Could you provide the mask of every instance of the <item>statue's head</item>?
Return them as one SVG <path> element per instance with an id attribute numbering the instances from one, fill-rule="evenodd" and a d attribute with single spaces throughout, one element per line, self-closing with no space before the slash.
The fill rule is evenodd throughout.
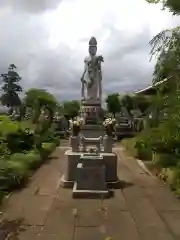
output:
<path id="1" fill-rule="evenodd" d="M 90 41 L 89 42 L 89 54 L 92 55 L 96 55 L 97 49 L 97 41 L 95 37 L 91 37 Z"/>

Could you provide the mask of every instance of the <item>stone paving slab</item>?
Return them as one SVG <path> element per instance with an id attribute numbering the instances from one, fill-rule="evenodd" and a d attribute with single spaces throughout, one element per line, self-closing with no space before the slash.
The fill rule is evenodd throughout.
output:
<path id="1" fill-rule="evenodd" d="M 161 218 L 154 208 L 153 206 L 147 198 L 139 198 L 138 201 L 134 200 L 136 201 L 130 203 L 130 210 L 137 227 L 139 230 L 140 236 L 144 239 L 154 239 L 163 240 L 168 239 L 166 240 L 171 240 L 173 239 Z"/>
<path id="2" fill-rule="evenodd" d="M 102 203 L 103 208 L 108 208 L 106 207 L 114 209 L 127 211 L 128 209 L 128 205 L 121 189 L 117 189 L 114 193 L 113 197 L 109 199 L 104 199 Z"/>
<path id="3" fill-rule="evenodd" d="M 12 197 L 8 202 L 5 207 L 3 213 L 3 218 L 6 219 L 11 220 L 15 220 L 20 218 L 24 219 L 24 223 L 27 225 L 43 225 L 47 217 L 48 212 L 54 200 L 55 199 L 51 196 L 38 196 L 26 195 L 22 195 L 18 193 Z"/>
<path id="4" fill-rule="evenodd" d="M 180 211 L 180 202 L 174 195 L 167 186 L 161 187 L 154 187 L 148 186 L 150 187 L 145 189 L 145 190 L 149 199 L 150 199 L 155 208 L 159 211 Z"/>
<path id="5" fill-rule="evenodd" d="M 3 213 L 1 219 L 13 220 L 14 221 L 23 218 L 24 223 L 21 223 L 21 229 L 18 234 L 16 229 L 11 227 L 11 231 L 18 235 L 18 239 L 27 240 L 31 239 L 36 240 L 93 240 L 151 240 L 173 240 L 180 239 L 180 203 L 174 196 L 168 188 L 157 179 L 146 174 L 143 171 L 134 159 L 126 157 L 121 149 L 115 148 L 118 153 L 118 174 L 121 181 L 121 189 L 115 189 L 113 198 L 107 199 L 72 199 L 72 189 L 65 189 L 59 186 L 59 181 L 65 165 L 64 151 L 68 148 L 57 148 L 52 159 L 40 168 L 32 178 L 27 187 L 18 193 L 13 193 L 9 200 L 2 208 Z M 0 239 L 5 240 L 3 236 L 2 228 L 0 228 Z"/>
<path id="6" fill-rule="evenodd" d="M 77 227 L 75 230 L 74 238 L 72 239 L 77 240 L 105 240 L 105 237 L 102 231 L 101 232 L 101 228 L 97 227 L 90 227 L 86 228 L 82 227 Z"/>
<path id="7" fill-rule="evenodd" d="M 162 218 L 169 228 L 169 229 L 175 237 L 176 239 L 180 239 L 180 211 L 168 211 L 164 212 L 161 212 L 161 216 Z"/>
<path id="8" fill-rule="evenodd" d="M 39 238 L 40 240 L 47 239 L 49 239 L 47 237 L 48 235 L 50 240 L 52 235 L 55 240 L 59 235 L 59 239 L 67 240 L 71 240 L 72 238 L 75 225 L 75 217 L 72 210 L 73 210 L 73 206 L 72 206 L 67 202 L 61 202 L 55 201 L 49 212 L 48 218 L 44 226 L 41 234 Z"/>
<path id="9" fill-rule="evenodd" d="M 115 209 L 109 208 L 107 208 L 105 214 L 104 212 L 103 226 L 105 226 L 105 233 L 106 237 L 109 237 L 110 239 L 117 240 L 121 239 L 122 240 L 138 240 L 138 231 L 135 224 L 134 220 L 132 217 L 130 212 L 128 211 L 123 211 Z"/>

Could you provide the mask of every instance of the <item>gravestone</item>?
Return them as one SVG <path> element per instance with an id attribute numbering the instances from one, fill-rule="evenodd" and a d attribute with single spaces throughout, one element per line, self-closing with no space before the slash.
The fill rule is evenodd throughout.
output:
<path id="1" fill-rule="evenodd" d="M 103 163 L 103 157 L 99 154 L 95 155 L 89 154 L 82 154 L 80 158 L 78 165 L 77 163 L 76 177 L 76 181 L 73 190 L 73 196 L 76 197 L 80 195 L 86 195 L 94 193 L 101 195 L 108 195 L 108 191 L 106 186 L 105 173 L 106 175 L 105 168 L 105 167 Z"/>

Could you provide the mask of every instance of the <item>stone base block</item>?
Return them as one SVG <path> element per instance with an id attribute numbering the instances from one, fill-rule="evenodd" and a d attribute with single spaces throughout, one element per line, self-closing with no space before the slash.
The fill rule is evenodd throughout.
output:
<path id="1" fill-rule="evenodd" d="M 76 177 L 77 189 L 80 190 L 92 190 L 103 191 L 107 189 L 106 187 L 105 172 L 105 166 L 90 166 L 86 167 L 83 163 L 79 163 L 77 166 L 77 173 Z"/>
<path id="2" fill-rule="evenodd" d="M 116 183 L 120 180 L 118 180 L 117 169 L 117 155 L 114 153 L 102 153 L 100 154 L 103 158 L 103 162 L 106 168 L 106 174 L 105 179 L 106 177 L 106 182 L 109 182 Z"/>
<path id="3" fill-rule="evenodd" d="M 104 131 L 102 126 L 100 125 L 85 124 L 82 128 L 81 133 L 84 137 L 91 138 L 96 138 L 104 135 Z"/>
<path id="4" fill-rule="evenodd" d="M 83 154 L 79 152 L 72 152 L 72 150 L 67 150 L 65 153 L 66 159 L 64 171 L 65 179 L 68 181 L 75 181 L 76 173 L 76 168 L 80 158 L 80 156 Z"/>
<path id="5" fill-rule="evenodd" d="M 64 188 L 72 188 L 74 185 L 74 181 L 70 181 L 66 180 L 65 175 L 62 175 L 60 182 L 60 186 Z"/>
<path id="6" fill-rule="evenodd" d="M 110 196 L 110 194 L 108 190 L 81 190 L 77 189 L 77 183 L 74 184 L 74 185 L 72 194 L 73 198 L 98 198 L 102 199 L 105 198 L 109 198 Z"/>

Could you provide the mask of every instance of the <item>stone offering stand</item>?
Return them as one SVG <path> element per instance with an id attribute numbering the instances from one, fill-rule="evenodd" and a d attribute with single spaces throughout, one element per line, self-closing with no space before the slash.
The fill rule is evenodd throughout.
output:
<path id="1" fill-rule="evenodd" d="M 73 196 L 86 196 L 90 194 L 95 194 L 100 196 L 109 197 L 109 191 L 108 187 L 114 185 L 118 183 L 117 170 L 117 155 L 112 152 L 112 137 L 108 136 L 95 138 L 86 138 L 83 136 L 77 136 L 75 142 L 75 137 L 72 137 L 74 141 L 71 141 L 72 145 L 71 150 L 67 150 L 65 153 L 67 159 L 64 173 L 62 177 L 61 182 L 63 187 L 73 187 Z"/>

